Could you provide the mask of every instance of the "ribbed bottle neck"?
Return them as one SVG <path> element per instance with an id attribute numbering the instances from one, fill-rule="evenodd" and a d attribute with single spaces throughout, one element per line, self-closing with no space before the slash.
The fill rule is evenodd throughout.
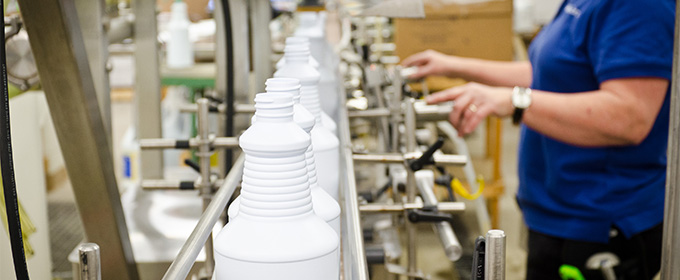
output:
<path id="1" fill-rule="evenodd" d="M 316 166 L 313 149 L 313 145 L 311 143 L 309 147 L 305 153 L 306 160 L 306 164 L 309 180 L 310 190 L 319 187 L 318 184 L 318 180 L 317 175 Z"/>
<path id="2" fill-rule="evenodd" d="M 292 122 L 294 112 L 293 107 L 294 103 L 292 99 L 292 94 L 270 93 L 261 93 L 256 95 L 255 102 L 255 116 L 258 123 L 271 123 Z"/>
<path id="3" fill-rule="evenodd" d="M 314 116 L 317 124 L 321 124 L 321 117 L 322 111 L 319 98 L 318 87 L 317 85 L 305 85 L 303 84 L 300 91 L 301 95 L 300 103 Z"/>
<path id="4" fill-rule="evenodd" d="M 259 157 L 246 154 L 241 194 L 241 202 L 239 210 L 239 218 L 242 214 L 262 218 L 287 218 L 312 213 L 312 203 L 309 185 L 309 179 L 306 167 L 306 156 L 302 150 L 297 155 L 285 157 L 278 157 L 274 160 L 268 157 Z"/>
<path id="5" fill-rule="evenodd" d="M 287 65 L 304 64 L 309 64 L 309 56 L 310 58 L 309 52 L 287 52 L 283 54 Z"/>

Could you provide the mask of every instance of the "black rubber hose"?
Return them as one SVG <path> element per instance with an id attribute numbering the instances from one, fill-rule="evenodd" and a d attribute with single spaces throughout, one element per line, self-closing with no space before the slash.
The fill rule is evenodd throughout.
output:
<path id="1" fill-rule="evenodd" d="M 234 80 L 234 56 L 233 35 L 231 17 L 229 2 L 228 0 L 222 0 L 223 6 L 222 4 L 223 12 L 225 37 L 226 57 L 227 62 L 226 69 L 226 77 L 227 81 L 226 98 L 225 102 L 226 106 L 226 122 L 225 133 L 227 137 L 234 136 L 234 101 L 235 97 Z M 230 171 L 233 161 L 233 149 L 226 149 L 225 154 L 225 175 Z"/>
<path id="2" fill-rule="evenodd" d="M 7 215 L 7 219 L 16 278 L 21 280 L 29 278 L 22 238 L 22 230 L 20 224 L 20 220 L 13 165 L 11 138 L 10 123 L 9 100 L 5 46 L 5 32 L 3 27 L 2 36 L 2 50 L 0 56 L 2 66 L 3 94 L 3 99 L 0 103 L 0 110 L 3 114 L 3 118 L 0 122 L 0 165 Z M 0 1 L 4 9 L 4 1 L 0 0 Z"/>

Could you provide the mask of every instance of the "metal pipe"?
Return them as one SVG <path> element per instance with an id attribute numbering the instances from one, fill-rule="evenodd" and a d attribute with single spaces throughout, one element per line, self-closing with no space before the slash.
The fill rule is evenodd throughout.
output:
<path id="1" fill-rule="evenodd" d="M 211 149 L 211 144 L 209 126 L 209 100 L 202 98 L 196 101 L 198 108 L 197 117 L 198 127 L 198 152 L 195 154 L 199 157 L 200 173 L 201 177 L 197 185 L 203 200 L 203 211 L 205 211 L 210 203 L 213 195 L 212 184 L 210 179 L 211 169 L 211 165 L 210 158 L 213 153 Z M 206 259 L 204 264 L 206 275 L 211 275 L 214 269 L 213 243 L 212 232 L 205 243 L 205 249 Z"/>
<path id="2" fill-rule="evenodd" d="M 255 108 L 253 104 L 236 104 L 234 105 L 235 113 L 240 114 L 254 114 L 255 110 Z M 197 112 L 197 105 L 195 104 L 184 104 L 179 107 L 180 112 L 185 113 L 193 113 Z M 226 105 L 220 103 L 217 107 L 217 111 L 220 113 L 225 113 L 226 111 Z"/>
<path id="3" fill-rule="evenodd" d="M 79 271 L 79 280 L 101 280 L 101 265 L 100 250 L 99 246 L 95 243 L 83 243 L 78 246 L 78 255 L 79 263 L 78 267 Z"/>
<path id="4" fill-rule="evenodd" d="M 400 212 L 405 210 L 416 209 L 421 209 L 426 205 L 419 201 L 413 203 L 395 204 L 384 204 L 374 203 L 362 205 L 358 206 L 360 211 L 366 213 L 377 213 L 396 212 Z M 439 202 L 437 206 L 438 211 L 442 212 L 451 213 L 460 213 L 464 212 L 466 208 L 464 202 Z"/>
<path id="5" fill-rule="evenodd" d="M 406 99 L 405 121 L 406 151 L 409 153 L 416 153 L 417 145 L 415 137 L 416 127 L 416 118 L 414 104 L 415 100 L 411 98 Z M 417 267 L 417 256 L 416 252 L 417 230 L 416 225 L 407 220 L 405 225 L 407 233 L 407 242 L 408 250 L 407 254 L 408 260 L 408 275 L 415 275 L 418 272 Z M 406 168 L 407 172 L 407 179 L 406 188 L 407 202 L 411 203 L 415 202 L 417 185 L 414 172 L 410 168 Z M 416 277 L 408 276 L 408 280 L 416 280 Z"/>
<path id="6" fill-rule="evenodd" d="M 231 170 L 227 175 L 222 186 L 218 190 L 213 198 L 212 202 L 208 205 L 193 231 L 181 249 L 177 257 L 173 262 L 162 279 L 167 280 L 182 280 L 186 278 L 204 244 L 211 233 L 214 226 L 240 181 L 242 176 L 244 160 L 244 154 L 242 153 L 235 162 Z"/>
<path id="7" fill-rule="evenodd" d="M 420 106 L 416 107 L 416 113 L 419 121 L 427 121 L 446 120 L 448 116 L 452 109 L 452 104 L 445 104 L 443 105 L 438 105 Z M 358 110 L 354 110 L 349 112 L 349 118 L 372 118 L 387 117 L 391 116 L 391 111 L 387 108 L 374 108 L 376 109 Z"/>
<path id="8" fill-rule="evenodd" d="M 418 157 L 407 156 L 400 154 L 353 154 L 352 157 L 354 161 L 362 163 L 404 163 L 408 159 L 414 159 Z M 459 166 L 465 165 L 468 161 L 466 156 L 458 155 L 452 155 L 436 154 L 432 156 L 438 165 Z"/>
<path id="9" fill-rule="evenodd" d="M 446 255 L 451 261 L 457 261 L 462 255 L 462 247 L 453 230 L 449 222 L 439 222 L 434 224 L 433 225 L 434 231 L 439 237 Z M 440 202 L 438 202 L 437 198 L 432 189 L 434 186 L 434 179 L 431 171 L 420 171 L 416 173 L 417 185 L 424 202 L 427 206 L 435 206 L 439 210 L 438 206 Z M 418 176 L 421 174 L 427 175 L 429 176 Z M 421 172 L 427 172 L 430 174 L 423 173 Z"/>
<path id="10" fill-rule="evenodd" d="M 680 232 L 680 86 L 678 78 L 680 74 L 680 44 L 679 40 L 680 36 L 680 18 L 676 17 L 673 68 L 673 76 L 671 98 L 670 122 L 668 148 L 665 205 L 664 227 L 661 267 L 661 280 L 680 279 L 680 235 L 677 233 Z M 676 13 L 680 11 L 680 6 L 676 6 Z"/>
<path id="11" fill-rule="evenodd" d="M 506 241 L 506 237 L 504 231 L 500 230 L 489 230 L 486 236 L 485 259 L 484 266 L 485 264 L 485 280 L 505 280 L 505 263 Z"/>
<path id="12" fill-rule="evenodd" d="M 140 139 L 140 149 L 177 149 L 198 148 L 200 141 L 194 138 L 187 140 L 166 139 L 162 138 L 155 138 L 151 139 Z M 238 148 L 238 137 L 218 137 L 211 140 L 210 148 Z"/>

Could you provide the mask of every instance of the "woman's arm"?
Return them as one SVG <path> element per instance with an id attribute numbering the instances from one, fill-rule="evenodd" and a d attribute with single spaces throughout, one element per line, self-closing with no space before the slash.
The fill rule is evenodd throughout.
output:
<path id="1" fill-rule="evenodd" d="M 418 71 L 409 78 L 417 79 L 432 75 L 446 76 L 454 78 L 458 77 L 470 81 L 496 86 L 504 86 L 508 87 L 517 86 L 529 87 L 531 83 L 532 69 L 529 62 L 510 62 L 496 61 L 459 57 L 446 55 L 432 50 L 428 50 L 413 55 L 405 59 L 401 64 L 405 66 L 418 66 Z"/>
<path id="2" fill-rule="evenodd" d="M 602 83 L 600 90 L 580 93 L 562 94 L 540 91 L 533 91 L 533 100 L 531 106 L 524 112 L 523 121 L 527 126 L 540 133 L 557 140 L 577 146 L 592 147 L 633 145 L 641 143 L 647 136 L 651 130 L 662 105 L 669 85 L 667 79 L 657 78 L 626 78 L 610 80 Z M 512 88 L 491 87 L 473 83 L 439 92 L 428 97 L 428 103 L 436 103 L 454 99 L 454 106 L 449 119 L 461 134 L 468 134 L 488 115 L 503 117 L 510 116 L 514 110 L 511 102 Z"/>

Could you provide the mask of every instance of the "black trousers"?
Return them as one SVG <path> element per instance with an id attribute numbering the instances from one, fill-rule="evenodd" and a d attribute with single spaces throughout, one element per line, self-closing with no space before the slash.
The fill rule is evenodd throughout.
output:
<path id="1" fill-rule="evenodd" d="M 529 231 L 527 272 L 526 280 L 543 280 L 560 279 L 559 270 L 562 265 L 570 265 L 579 269 L 586 280 L 596 280 L 603 279 L 601 271 L 597 270 L 590 270 L 586 268 L 586 261 L 596 253 L 609 252 L 614 254 L 620 259 L 620 264 L 615 269 L 617 280 L 643 280 L 652 279 L 660 269 L 663 225 L 660 224 L 652 228 L 627 239 L 620 232 L 610 239 L 609 243 L 605 244 L 568 240 L 545 235 L 534 231 Z"/>

